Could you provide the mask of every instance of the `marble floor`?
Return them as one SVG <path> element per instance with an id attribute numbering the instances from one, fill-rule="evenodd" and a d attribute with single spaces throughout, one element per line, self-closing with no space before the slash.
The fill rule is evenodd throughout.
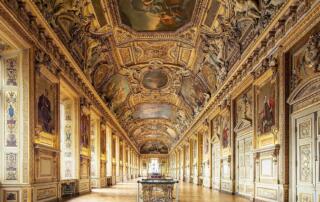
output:
<path id="1" fill-rule="evenodd" d="M 136 202 L 137 186 L 136 181 L 129 181 L 131 182 L 121 183 L 116 185 L 110 188 L 96 189 L 93 190 L 92 193 L 84 195 L 66 201 L 69 202 Z M 250 201 L 241 197 L 222 193 L 216 191 L 192 184 L 188 183 L 180 183 L 180 201 L 183 202 L 241 202 L 245 202 Z"/>

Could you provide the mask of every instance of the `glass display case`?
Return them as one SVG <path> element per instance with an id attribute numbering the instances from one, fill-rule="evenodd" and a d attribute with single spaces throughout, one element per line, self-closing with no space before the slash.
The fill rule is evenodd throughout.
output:
<path id="1" fill-rule="evenodd" d="M 179 201 L 179 181 L 171 179 L 143 179 L 138 181 L 138 187 L 137 202 L 175 202 Z"/>

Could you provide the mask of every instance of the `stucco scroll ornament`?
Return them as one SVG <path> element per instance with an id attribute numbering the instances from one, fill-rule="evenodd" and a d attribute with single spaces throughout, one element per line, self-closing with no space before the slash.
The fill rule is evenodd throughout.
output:
<path id="1" fill-rule="evenodd" d="M 255 23 L 257 23 L 261 16 L 261 12 L 258 6 L 258 4 L 256 0 L 234 0 L 236 1 L 232 1 L 235 15 L 237 19 L 237 20 L 241 21 L 246 20 L 250 20 L 254 22 Z"/>
<path id="2" fill-rule="evenodd" d="M 142 90 L 140 86 L 140 79 L 141 81 L 140 74 L 140 70 L 135 69 L 123 68 L 122 68 L 119 73 L 122 75 L 126 76 L 130 82 L 131 87 L 133 92 L 136 93 L 140 93 Z"/>
<path id="3" fill-rule="evenodd" d="M 190 122 L 190 121 L 187 117 L 186 113 L 182 110 L 178 110 L 177 113 L 177 124 L 176 124 L 179 129 L 182 129 L 187 126 Z"/>
<path id="4" fill-rule="evenodd" d="M 285 0 L 262 0 L 261 2 L 262 4 L 261 15 L 263 26 L 265 26 L 270 19 L 273 14 L 283 5 L 284 1 Z"/>
<path id="5" fill-rule="evenodd" d="M 204 57 L 203 60 L 200 65 L 203 66 L 207 64 L 209 64 L 216 74 L 218 83 L 221 84 L 225 78 L 227 74 L 227 70 L 225 64 L 225 62 L 222 56 L 223 52 L 223 49 L 224 45 L 221 37 L 218 37 L 214 38 L 212 34 L 211 36 L 204 34 L 203 33 L 202 38 L 204 42 L 202 45 L 202 49 L 204 53 Z M 208 38 L 211 37 L 211 39 Z"/>

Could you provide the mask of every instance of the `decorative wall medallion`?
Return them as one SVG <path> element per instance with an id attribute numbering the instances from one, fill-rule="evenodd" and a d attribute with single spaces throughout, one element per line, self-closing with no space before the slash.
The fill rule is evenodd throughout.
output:
<path id="1" fill-rule="evenodd" d="M 6 85 L 11 86 L 17 86 L 17 67 L 18 57 L 14 57 L 16 58 L 11 58 L 6 60 L 5 63 L 6 69 Z"/>
<path id="2" fill-rule="evenodd" d="M 144 74 L 142 82 L 144 86 L 145 87 L 149 89 L 154 90 L 162 88 L 166 86 L 168 82 L 168 77 L 162 70 L 156 69 L 155 70 L 151 70 Z"/>
<path id="3" fill-rule="evenodd" d="M 5 132 L 6 136 L 6 146 L 9 147 L 16 147 L 17 145 L 17 124 L 18 126 L 17 119 L 17 92 L 11 91 L 7 91 L 6 94 L 6 101 L 5 105 L 6 113 L 6 128 Z"/>
<path id="4" fill-rule="evenodd" d="M 5 179 L 8 180 L 17 180 L 17 174 L 18 176 L 17 167 L 17 154 L 15 153 L 6 153 L 5 158 L 6 156 L 6 170 Z"/>

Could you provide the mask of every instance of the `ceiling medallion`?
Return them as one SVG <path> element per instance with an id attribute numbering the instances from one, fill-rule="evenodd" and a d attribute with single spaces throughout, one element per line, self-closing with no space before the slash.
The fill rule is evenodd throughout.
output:
<path id="1" fill-rule="evenodd" d="M 159 69 L 155 69 L 146 72 L 143 77 L 142 83 L 145 88 L 152 90 L 157 90 L 162 88 L 166 86 L 169 80 L 167 74 L 163 71 Z"/>

